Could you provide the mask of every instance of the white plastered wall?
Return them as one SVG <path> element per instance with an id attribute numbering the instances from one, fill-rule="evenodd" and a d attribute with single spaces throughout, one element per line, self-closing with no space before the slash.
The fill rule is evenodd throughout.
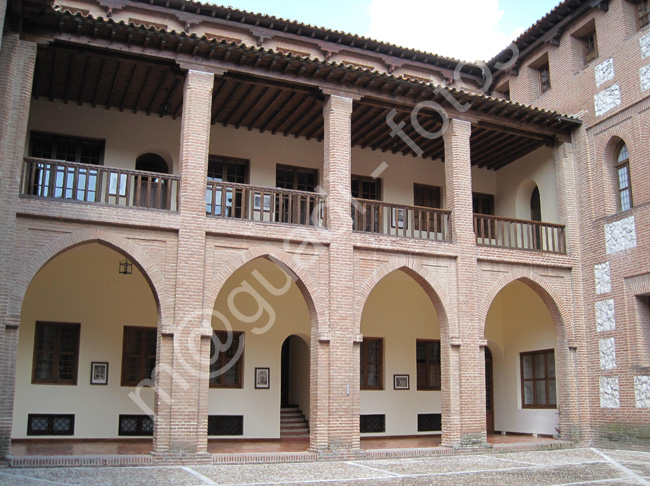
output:
<path id="1" fill-rule="evenodd" d="M 432 303 L 420 285 L 402 271 L 395 271 L 380 281 L 372 291 L 364 307 L 361 323 L 361 332 L 365 337 L 384 338 L 384 390 L 361 390 L 361 414 L 386 414 L 386 434 L 368 434 L 374 436 L 389 436 L 422 434 L 417 431 L 417 414 L 441 413 L 441 391 L 417 391 L 416 354 L 416 340 L 421 339 L 440 339 L 440 331 L 438 318 Z M 409 374 L 410 390 L 393 390 L 393 378 L 394 374 Z"/>
<path id="2" fill-rule="evenodd" d="M 493 356 L 493 367 L 495 430 L 509 432 L 545 434 L 556 435 L 555 427 L 559 425 L 559 417 L 556 409 L 522 409 L 521 398 L 520 353 L 524 352 L 556 349 L 555 327 L 548 309 L 542 300 L 530 287 L 520 282 L 513 282 L 507 286 L 497 295 L 490 308 L 486 322 L 485 336 Z"/>
<path id="3" fill-rule="evenodd" d="M 233 330 L 244 332 L 245 342 L 243 357 L 243 389 L 229 389 L 211 388 L 209 394 L 209 415 L 244 415 L 244 438 L 280 438 L 281 351 L 283 342 L 291 335 L 297 335 L 310 343 L 310 315 L 304 299 L 296 283 L 292 281 L 288 290 L 284 295 L 273 296 L 252 272 L 257 271 L 276 288 L 282 288 L 289 278 L 278 266 L 266 259 L 256 259 L 240 268 L 229 278 L 217 297 L 214 309 L 222 313 Z M 270 368 L 270 389 L 255 389 L 255 367 Z M 297 395 L 302 401 L 299 405 L 308 419 L 309 415 L 309 392 L 304 390 Z M 215 316 L 212 322 L 214 330 L 227 330 L 226 323 Z M 261 305 L 262 310 L 259 318 L 250 323 L 236 315 L 255 316 Z M 236 291 L 243 285 L 250 285 L 260 297 L 255 297 L 250 293 Z M 233 306 L 229 305 L 229 295 L 234 295 Z M 303 376 L 297 385 L 305 385 Z"/>
<path id="4" fill-rule="evenodd" d="M 135 387 L 121 387 L 123 326 L 139 326 L 157 328 L 158 317 L 155 300 L 149 285 L 135 264 L 131 275 L 118 274 L 118 265 L 123 256 L 111 249 L 96 243 L 76 247 L 56 257 L 43 267 L 30 284 L 23 303 L 17 358 L 16 385 L 12 438 L 27 438 L 27 418 L 30 413 L 75 414 L 75 438 L 118 438 L 118 415 L 123 414 L 145 414 L 128 395 Z M 36 321 L 80 323 L 80 338 L 77 385 L 55 385 L 31 384 L 35 326 Z M 91 361 L 109 362 L 108 385 L 90 385 Z M 153 410 L 153 389 L 147 387 L 140 395 L 149 408 Z"/>

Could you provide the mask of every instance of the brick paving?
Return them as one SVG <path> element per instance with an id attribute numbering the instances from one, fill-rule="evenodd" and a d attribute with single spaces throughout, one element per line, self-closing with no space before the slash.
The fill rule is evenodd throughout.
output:
<path id="1" fill-rule="evenodd" d="M 158 486 L 245 485 L 309 484 L 314 485 L 468 485 L 589 485 L 650 485 L 650 452 L 618 450 L 603 450 L 584 448 L 553 451 L 519 452 L 515 453 L 461 455 L 422 458 L 274 464 L 135 467 L 54 468 L 0 468 L 0 482 L 3 486 L 72 485 L 114 485 L 129 486 L 154 484 Z"/>

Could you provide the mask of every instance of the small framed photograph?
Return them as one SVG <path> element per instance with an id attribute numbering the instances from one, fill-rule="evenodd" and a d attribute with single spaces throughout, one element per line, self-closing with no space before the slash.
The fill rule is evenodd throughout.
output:
<path id="1" fill-rule="evenodd" d="M 108 372 L 109 362 L 92 362 L 91 366 L 90 385 L 107 385 L 108 381 Z"/>
<path id="2" fill-rule="evenodd" d="M 394 389 L 397 390 L 409 390 L 410 386 L 409 385 L 409 375 L 407 374 L 405 375 L 394 375 Z"/>
<path id="3" fill-rule="evenodd" d="M 392 208 L 391 213 L 391 225 L 394 229 L 396 227 L 400 229 L 408 229 L 406 218 L 406 210 L 403 208 Z"/>
<path id="4" fill-rule="evenodd" d="M 270 389 L 270 368 L 255 368 L 255 389 Z"/>

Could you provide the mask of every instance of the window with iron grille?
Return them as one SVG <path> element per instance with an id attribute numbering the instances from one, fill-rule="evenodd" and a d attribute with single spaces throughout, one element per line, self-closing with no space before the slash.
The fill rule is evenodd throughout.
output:
<path id="1" fill-rule="evenodd" d="M 619 194 L 618 201 L 619 208 L 622 212 L 627 211 L 632 208 L 632 198 L 629 161 L 629 152 L 627 147 L 624 143 L 619 150 L 617 160 L 615 167 Z"/>
<path id="2" fill-rule="evenodd" d="M 27 436 L 45 435 L 49 436 L 56 435 L 74 435 L 74 431 L 75 415 L 71 414 L 28 414 Z"/>
<path id="3" fill-rule="evenodd" d="M 360 349 L 360 388 L 363 390 L 383 390 L 383 338 L 363 338 Z"/>
<path id="4" fill-rule="evenodd" d="M 236 332 L 214 331 L 213 339 L 211 339 L 210 364 L 210 378 L 209 380 L 211 388 L 242 388 L 243 384 L 242 377 L 243 362 L 244 336 L 243 332 Z"/>
<path id="5" fill-rule="evenodd" d="M 438 413 L 433 414 L 418 414 L 418 432 L 437 432 L 442 430 L 442 415 Z"/>
<path id="6" fill-rule="evenodd" d="M 153 436 L 154 428 L 154 421 L 149 415 L 119 415 L 119 423 L 118 436 Z"/>
<path id="7" fill-rule="evenodd" d="M 521 353 L 521 382 L 522 404 L 523 408 L 557 408 L 555 363 L 554 354 L 554 349 L 540 351 Z"/>
<path id="8" fill-rule="evenodd" d="M 417 390 L 441 390 L 441 369 L 440 344 L 440 340 L 417 340 L 416 347 L 417 379 Z"/>
<path id="9" fill-rule="evenodd" d="M 239 436 L 243 435 L 243 416 L 210 415 L 208 418 L 208 436 Z"/>
<path id="10" fill-rule="evenodd" d="M 373 415 L 360 415 L 360 433 L 381 433 L 385 432 L 385 415 L 381 414 L 377 414 Z"/>
<path id="11" fill-rule="evenodd" d="M 53 384 L 76 385 L 77 377 L 79 346 L 80 324 L 55 323 L 47 322 L 36 322 L 33 361 L 32 384 Z"/>
<path id="12" fill-rule="evenodd" d="M 155 367 L 156 363 L 157 329 L 148 327 L 136 327 L 124 326 L 121 386 L 137 386 L 143 379 L 152 379 L 152 373 Z"/>
<path id="13" fill-rule="evenodd" d="M 637 20 L 637 24 L 639 30 L 647 26 L 650 22 L 650 5 L 648 0 L 642 0 L 636 2 Z"/>

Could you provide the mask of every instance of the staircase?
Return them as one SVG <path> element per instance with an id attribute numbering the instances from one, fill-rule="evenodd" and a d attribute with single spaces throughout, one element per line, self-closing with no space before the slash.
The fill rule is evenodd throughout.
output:
<path id="1" fill-rule="evenodd" d="M 281 408 L 281 438 L 299 438 L 303 437 L 305 438 L 309 437 L 309 428 L 308 423 L 301 411 L 298 407 L 292 406 L 293 407 Z"/>

